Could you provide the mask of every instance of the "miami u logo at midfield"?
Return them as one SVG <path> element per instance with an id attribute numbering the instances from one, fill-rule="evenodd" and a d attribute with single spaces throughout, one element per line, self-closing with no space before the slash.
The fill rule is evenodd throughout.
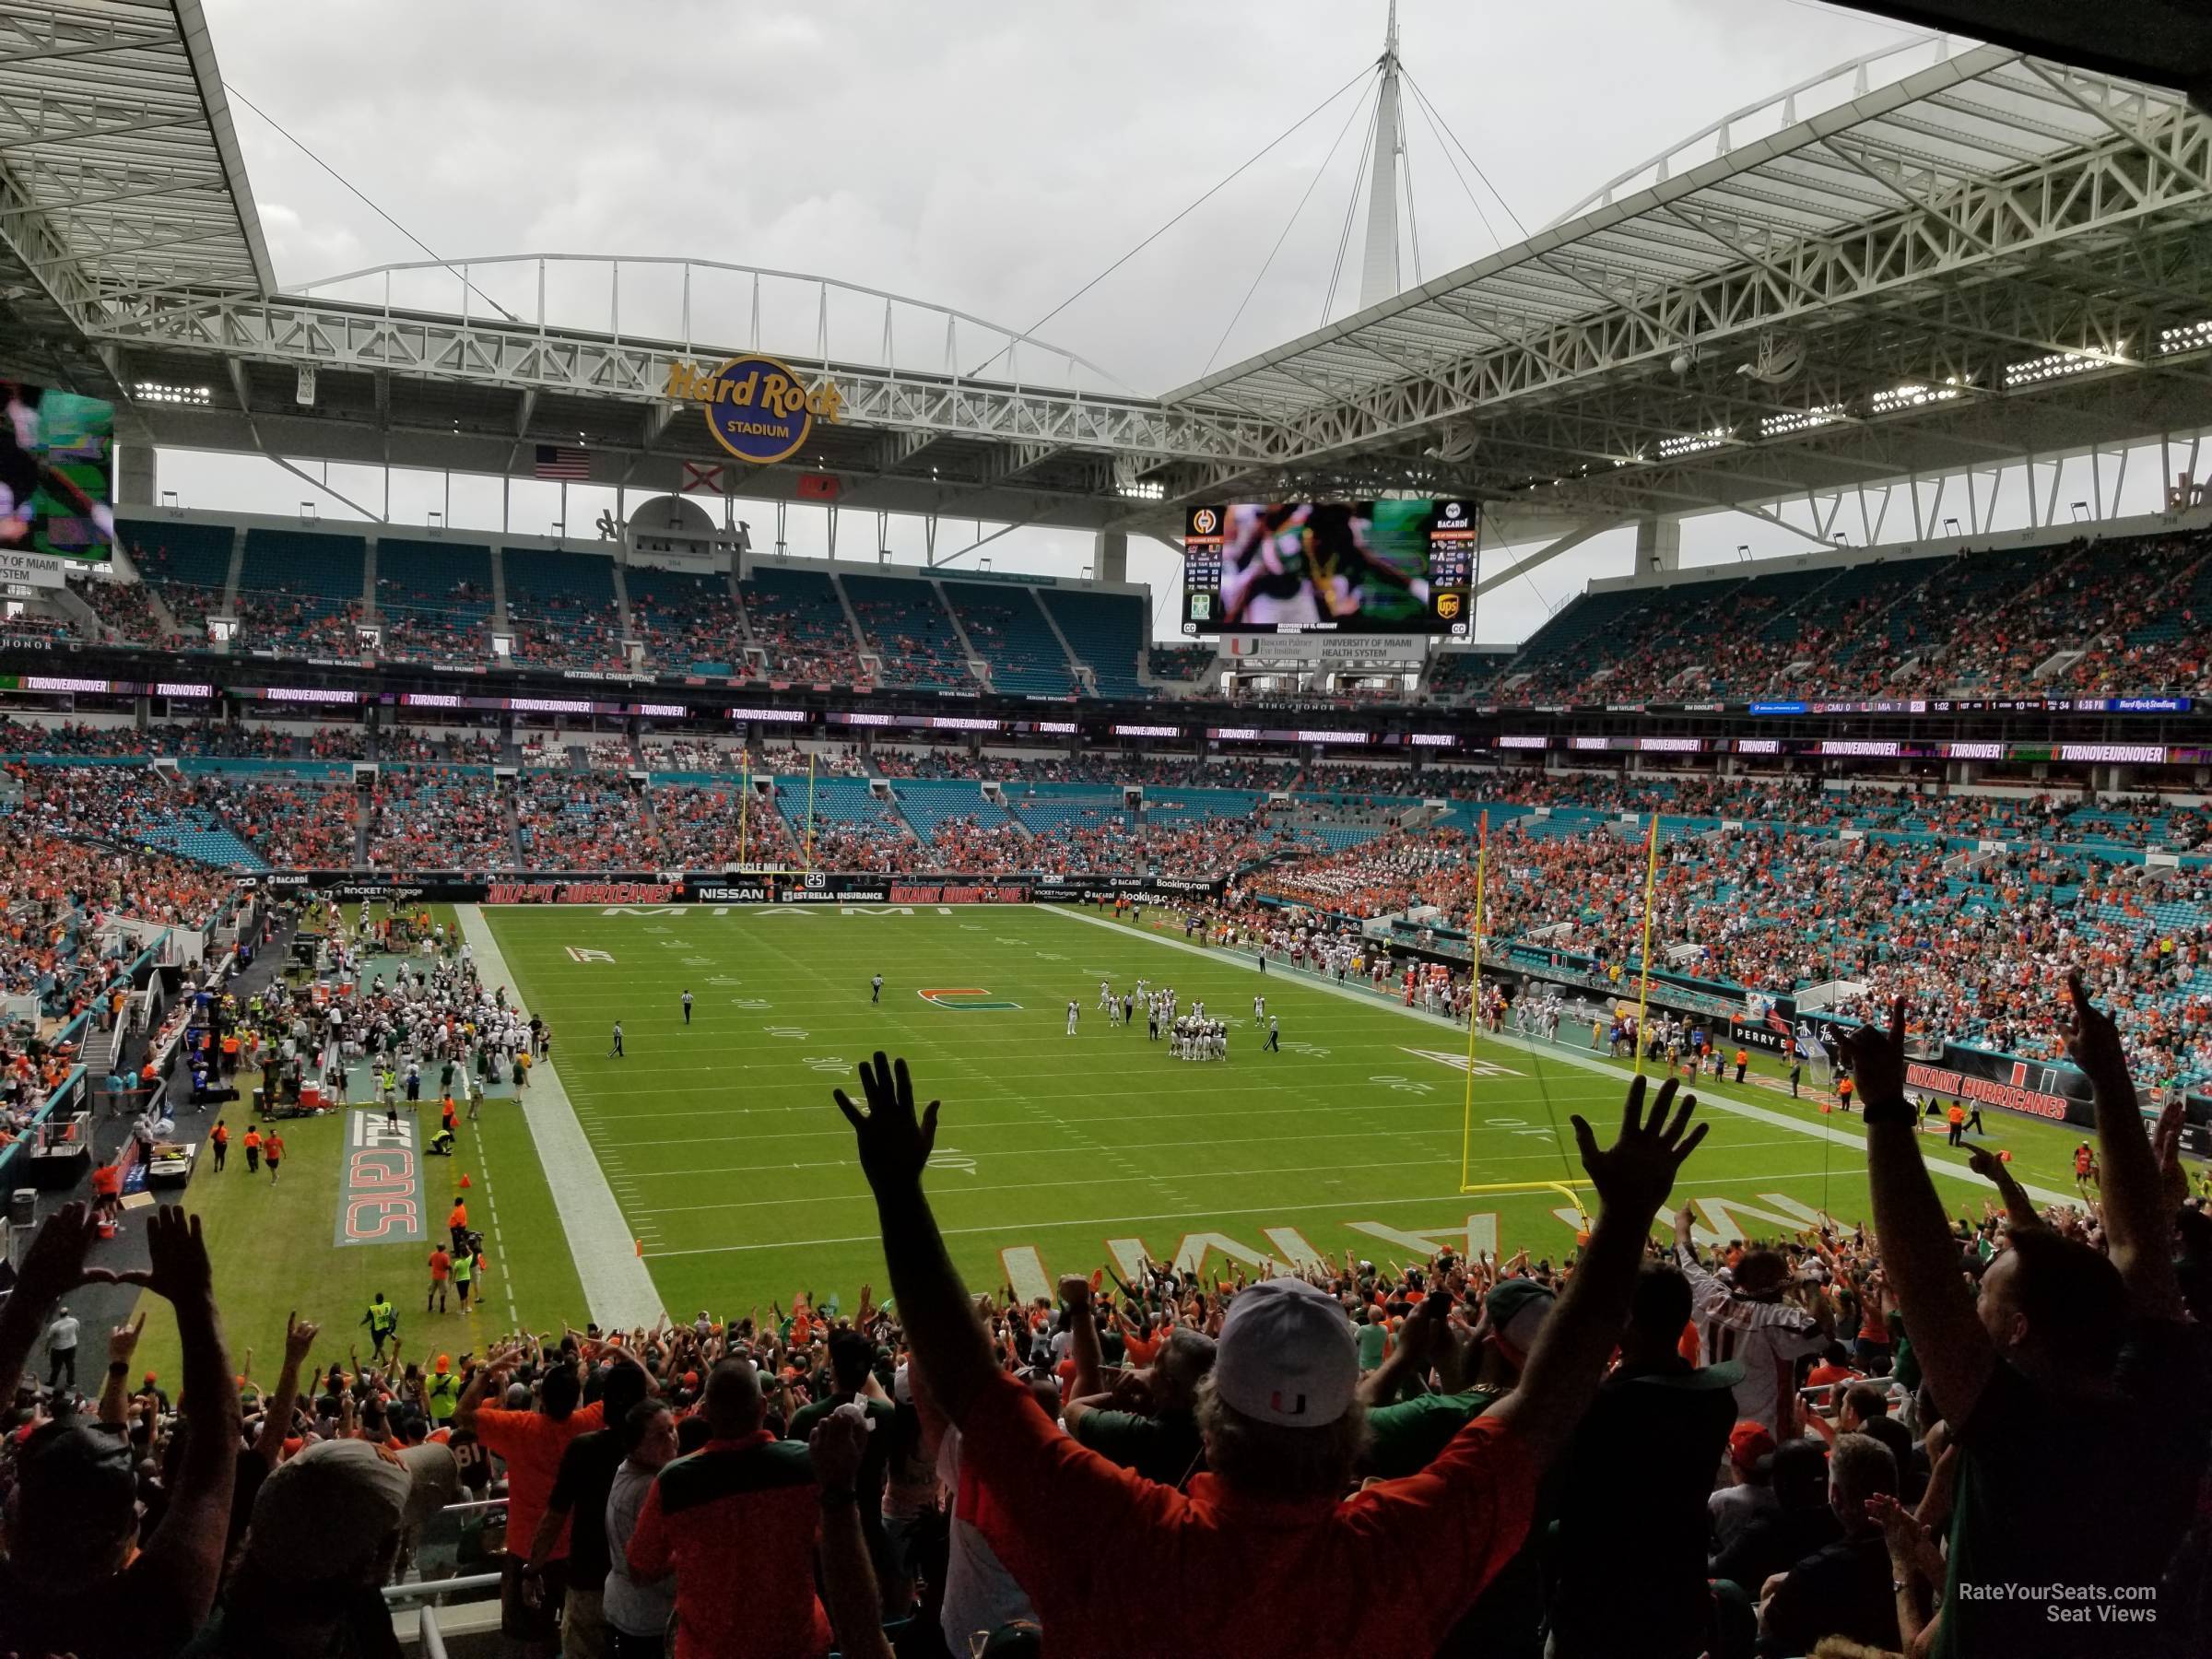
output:
<path id="1" fill-rule="evenodd" d="M 994 997 L 984 988 L 939 988 L 920 990 L 917 994 L 924 1000 L 941 1007 L 964 1011 L 993 1010 L 1020 1010 L 1021 1005 L 1011 1000 Z"/>

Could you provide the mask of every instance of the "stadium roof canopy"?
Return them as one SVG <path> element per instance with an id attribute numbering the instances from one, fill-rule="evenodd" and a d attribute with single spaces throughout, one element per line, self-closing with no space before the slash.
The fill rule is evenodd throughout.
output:
<path id="1" fill-rule="evenodd" d="M 1446 467 L 1470 492 L 1598 516 L 1677 512 L 2140 439 L 2212 424 L 2212 124 L 2174 94 L 1993 47 L 1971 47 L 1877 86 L 1868 71 L 1910 46 L 1843 65 L 1849 95 L 1805 120 L 1797 111 L 1832 75 L 1736 112 L 1672 151 L 1620 176 L 1535 236 L 1388 301 L 1170 394 L 1170 406 L 1221 405 L 1269 422 L 1285 471 L 1314 487 L 1379 470 Z"/>
<path id="2" fill-rule="evenodd" d="M 0 360 L 122 397 L 154 442 L 352 462 L 527 476 L 536 442 L 584 447 L 595 482 L 675 489 L 686 463 L 725 461 L 698 415 L 665 399 L 670 367 L 759 349 L 839 384 L 844 409 L 786 464 L 738 471 L 746 498 L 798 498 L 802 472 L 836 474 L 844 507 L 1084 527 L 1173 528 L 1182 501 L 1300 494 L 1437 493 L 1485 499 L 1510 535 L 1737 505 L 2212 429 L 2212 123 L 2171 92 L 1998 48 L 1907 42 L 1749 105 L 1616 180 L 1535 237 L 1160 398 L 1136 394 L 1049 343 L 937 306 L 817 277 L 688 261 L 537 254 L 384 268 L 275 292 L 197 5 L 51 0 L 1 13 L 0 57 L 33 41 L 45 53 L 0 90 L 0 249 L 14 265 L 0 280 Z"/>
<path id="3" fill-rule="evenodd" d="M 199 0 L 41 0 L 0 7 L 0 295 L 18 321 L 88 331 L 118 310 L 183 293 L 255 296 L 276 286 Z"/>

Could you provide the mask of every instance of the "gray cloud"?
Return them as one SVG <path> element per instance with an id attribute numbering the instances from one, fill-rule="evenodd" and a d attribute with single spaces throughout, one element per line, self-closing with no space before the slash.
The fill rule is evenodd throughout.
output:
<path id="1" fill-rule="evenodd" d="M 1377 53 L 1384 7 L 1334 0 L 1124 0 L 1113 6 L 852 3 L 791 7 L 665 0 L 629 5 L 400 0 L 206 0 L 225 77 L 444 257 L 539 252 L 688 255 L 817 273 L 1029 325 L 1247 158 Z M 1400 25 L 1409 71 L 1531 230 L 1610 176 L 1729 111 L 1835 62 L 1899 40 L 1894 27 L 1800 0 L 1589 0 L 1520 8 L 1405 0 Z M 1349 95 L 1042 331 L 1140 389 L 1160 391 L 1199 374 L 1351 107 Z M 280 281 L 289 284 L 419 253 L 248 111 L 235 113 Z M 1316 326 L 1346 213 L 1361 126 L 1356 124 L 1221 354 L 1225 363 Z M 1423 273 L 1433 276 L 1495 246 L 1418 106 L 1406 113 Z M 261 464 L 166 455 L 163 478 L 195 504 L 282 511 L 301 488 Z M 1088 552 L 1083 538 L 1018 532 L 993 546 L 997 569 L 1067 567 Z M 1606 548 L 1548 567 L 1537 583 L 1555 597 L 1622 556 Z M 1486 618 L 1485 633 L 1520 631 L 1542 615 L 1526 583 Z M 443 489 L 437 478 L 394 480 L 394 509 L 418 521 Z M 1357 287 L 1358 224 L 1335 312 L 1348 311 Z M 1170 580 L 1171 559 L 1159 549 L 1139 559 L 1145 577 Z M 1510 222 L 1486 194 L 1490 227 L 1511 240 Z M 920 555 L 916 530 L 892 536 L 901 555 Z M 381 500 L 381 478 L 350 487 Z"/>

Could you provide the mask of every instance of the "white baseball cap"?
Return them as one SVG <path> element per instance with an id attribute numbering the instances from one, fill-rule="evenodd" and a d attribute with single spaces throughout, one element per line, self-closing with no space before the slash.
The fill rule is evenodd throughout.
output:
<path id="1" fill-rule="evenodd" d="M 1291 1428 L 1319 1428 L 1338 1420 L 1353 1403 L 1359 1374 L 1356 1337 L 1343 1307 L 1325 1291 L 1297 1278 L 1263 1279 L 1233 1296 L 1221 1328 L 1212 1376 L 1216 1392 L 1233 1409 L 1258 1421 Z"/>

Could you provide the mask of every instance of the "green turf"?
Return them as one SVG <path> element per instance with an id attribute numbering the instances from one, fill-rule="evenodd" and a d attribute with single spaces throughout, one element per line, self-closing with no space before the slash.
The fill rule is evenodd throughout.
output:
<path id="1" fill-rule="evenodd" d="M 204 1156 L 183 1196 L 184 1206 L 203 1218 L 234 1356 L 253 1348 L 258 1381 L 274 1382 L 288 1312 L 320 1322 L 325 1329 L 314 1356 L 327 1362 L 366 1337 L 359 1323 L 373 1292 L 383 1289 L 400 1311 L 403 1348 L 407 1357 L 484 1348 L 488 1335 L 516 1326 L 559 1332 L 564 1321 L 583 1322 L 582 1294 L 571 1253 L 558 1243 L 561 1235 L 523 1106 L 510 1098 L 492 1096 L 473 1125 L 463 1115 L 453 1160 L 423 1159 L 422 1201 L 429 1235 L 418 1244 L 334 1245 L 347 1113 L 291 1120 L 279 1125 L 288 1149 L 279 1181 L 247 1176 L 238 1144 L 250 1115 L 230 1107 L 221 1112 L 234 1135 L 229 1168 L 218 1176 Z M 441 1238 L 460 1172 L 468 1171 L 471 1222 L 486 1236 L 485 1312 L 428 1314 L 423 1300 L 431 1237 Z M 150 1313 L 138 1354 L 143 1366 L 173 1376 L 178 1363 L 175 1325 L 154 1299 L 141 1298 Z M 180 1135 L 204 1140 L 216 1113 L 182 1120 Z M 357 1104 L 374 1098 L 357 1082 L 352 1098 Z M 426 1124 L 435 1126 L 437 1107 L 425 1100 Z M 451 925 L 451 906 L 432 907 Z"/>
<path id="2" fill-rule="evenodd" d="M 463 1122 L 453 1170 L 471 1171 L 470 1218 L 486 1235 L 488 1310 L 483 1315 L 426 1314 L 422 1300 L 430 1242 L 335 1246 L 332 1241 L 345 1158 L 346 1114 L 288 1121 L 280 1125 L 287 1150 L 279 1181 L 247 1173 L 235 1137 L 228 1169 L 218 1175 L 205 1158 L 184 1194 L 185 1207 L 203 1218 L 233 1352 L 253 1348 L 259 1381 L 273 1382 L 288 1311 L 320 1322 L 327 1334 L 315 1350 L 322 1360 L 339 1358 L 366 1333 L 356 1327 L 373 1291 L 386 1291 L 402 1314 L 402 1341 L 408 1356 L 483 1348 L 488 1334 L 515 1327 L 559 1331 L 564 1318 L 582 1323 L 582 1292 L 568 1251 L 537 1244 L 560 1236 L 522 1109 L 510 1100 L 491 1099 L 475 1126 Z M 174 1324 L 151 1301 L 140 1352 L 145 1365 L 172 1375 L 177 1362 Z M 441 1160 L 425 1160 L 429 1172 L 422 1193 L 428 1228 L 440 1238 L 453 1193 Z M 227 1114 L 234 1135 L 243 1133 L 243 1114 Z M 213 1119 L 182 1126 L 204 1132 Z"/>
<path id="3" fill-rule="evenodd" d="M 671 1311 L 740 1313 L 805 1288 L 850 1300 L 863 1281 L 886 1284 L 872 1206 L 830 1093 L 872 1049 L 908 1056 L 921 1089 L 946 1101 L 930 1194 L 958 1262 L 976 1284 L 1091 1268 L 1110 1257 L 1110 1241 L 1137 1241 L 1155 1258 L 1184 1254 L 1225 1271 L 1237 1253 L 1411 1260 L 1424 1241 L 1466 1242 L 1472 1218 L 1491 1218 L 1501 1248 L 1557 1257 L 1574 1244 L 1568 1200 L 1535 1184 L 1573 1176 L 1557 1137 L 1571 1112 L 1616 1122 L 1625 1077 L 1486 1042 L 1474 1088 L 1473 1182 L 1536 1189 L 1465 1196 L 1460 1189 L 1465 1032 L 1275 972 L 1263 982 L 1241 959 L 1185 953 L 1146 929 L 1101 927 L 1044 907 L 858 912 L 790 906 L 636 913 L 524 907 L 487 912 L 523 996 L 555 1026 L 559 1071 Z M 1707 1091 L 1790 1116 L 1780 1125 L 1714 1109 L 1712 1134 L 1678 1189 L 1722 1235 L 1773 1234 L 1797 1225 L 1804 1206 L 1854 1220 L 1868 1212 L 1863 1152 L 1804 1132 L 1839 1120 L 1756 1086 Z M 1110 1029 L 1095 1005 L 1101 977 L 1121 990 L 1141 975 L 1232 1020 L 1230 1060 L 1180 1063 L 1135 1030 Z M 2071 1130 L 1992 1113 L 1990 1143 L 2012 1148 L 2023 1181 L 2066 1191 Z M 1263 988 L 1289 1053 L 1262 1053 L 1250 1013 Z M 950 1008 L 924 1000 L 927 989 L 976 989 L 1016 1008 Z M 1943 1181 L 1947 1206 L 1981 1209 L 1987 1188 Z M 628 1057 L 609 1058 L 606 1033 L 617 1018 L 626 1026 Z M 693 1028 L 682 1027 L 678 994 L 688 984 L 699 997 Z M 1065 1006 L 1079 1002 L 1079 1035 L 1065 1035 Z M 886 978 L 882 1006 L 868 1004 L 874 971 Z"/>

